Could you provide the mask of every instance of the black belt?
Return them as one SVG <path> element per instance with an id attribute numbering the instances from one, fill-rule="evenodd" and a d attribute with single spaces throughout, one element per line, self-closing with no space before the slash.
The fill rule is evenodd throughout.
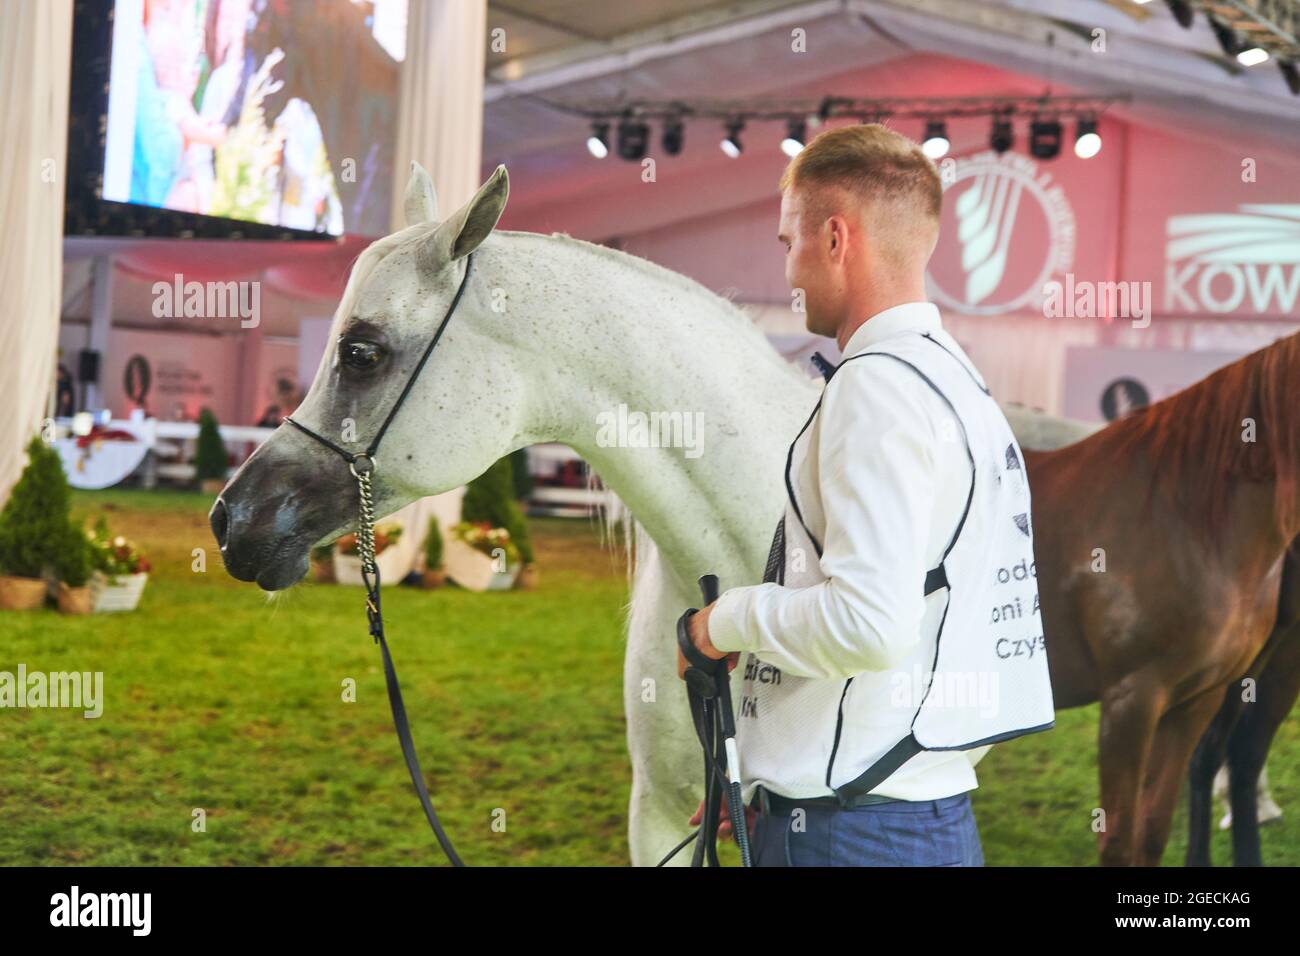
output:
<path id="1" fill-rule="evenodd" d="M 870 793 L 862 794 L 842 800 L 835 796 L 825 796 L 801 798 L 790 798 L 774 793 L 759 784 L 750 803 L 750 807 L 765 815 L 789 816 L 795 809 L 812 807 L 826 807 L 838 809 L 848 809 L 866 806 L 897 802 L 905 802 L 898 799 Z"/>

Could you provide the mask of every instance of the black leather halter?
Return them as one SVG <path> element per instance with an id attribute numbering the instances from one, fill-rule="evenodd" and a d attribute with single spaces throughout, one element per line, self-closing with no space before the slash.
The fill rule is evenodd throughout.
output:
<path id="1" fill-rule="evenodd" d="M 442 336 L 464 293 L 470 274 L 472 257 L 470 253 L 465 260 L 465 272 L 443 319 L 378 431 L 363 453 L 353 453 L 288 416 L 282 420 L 343 457 L 357 481 L 360 500 L 360 520 L 358 526 L 358 549 L 362 554 L 362 575 L 367 591 L 366 609 L 370 633 L 381 649 L 388 695 L 394 723 L 408 771 L 429 824 L 448 859 L 455 866 L 465 866 L 442 827 L 431 801 L 417 757 L 394 665 L 384 634 L 381 606 L 379 569 L 374 559 L 373 536 L 374 521 L 371 477 L 377 469 L 376 452 L 381 441 Z"/>

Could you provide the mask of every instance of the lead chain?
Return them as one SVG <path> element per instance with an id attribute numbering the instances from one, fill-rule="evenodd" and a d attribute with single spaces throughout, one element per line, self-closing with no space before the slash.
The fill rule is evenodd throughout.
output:
<path id="1" fill-rule="evenodd" d="M 376 571 L 374 531 L 374 511 L 370 471 L 364 471 L 357 475 L 360 499 L 360 521 L 358 531 L 358 552 L 362 562 L 363 570 L 372 576 Z"/>

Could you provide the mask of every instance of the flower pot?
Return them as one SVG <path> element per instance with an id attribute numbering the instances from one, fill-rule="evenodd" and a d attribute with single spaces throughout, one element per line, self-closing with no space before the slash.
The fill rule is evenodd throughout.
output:
<path id="1" fill-rule="evenodd" d="M 530 563 L 522 566 L 519 572 L 515 587 L 522 590 L 532 590 L 536 588 L 538 583 L 538 569 L 536 564 Z"/>
<path id="2" fill-rule="evenodd" d="M 94 609 L 94 594 L 91 586 L 71 587 L 64 582 L 59 582 L 57 600 L 58 608 L 61 613 L 73 615 L 90 615 Z"/>
<path id="3" fill-rule="evenodd" d="M 140 601 L 148 576 L 148 572 L 120 575 L 110 578 L 97 570 L 92 576 L 90 587 L 94 597 L 94 612 L 98 613 L 134 610 Z"/>
<path id="4" fill-rule="evenodd" d="M 43 606 L 47 593 L 47 582 L 41 578 L 32 578 L 4 575 L 0 575 L 0 608 L 8 610 L 29 610 L 38 609 Z"/>
<path id="5" fill-rule="evenodd" d="M 312 562 L 314 580 L 319 583 L 332 583 L 336 581 L 335 567 L 333 557 L 325 560 Z"/>
<path id="6" fill-rule="evenodd" d="M 442 587 L 446 584 L 447 576 L 445 569 L 440 568 L 436 570 L 425 570 L 421 576 L 421 587 L 428 589 L 434 589 Z"/>
<path id="7" fill-rule="evenodd" d="M 364 585 L 361 570 L 361 560 L 359 556 L 336 553 L 333 562 L 336 583 L 352 585 Z M 403 566 L 403 558 L 398 549 L 390 546 L 376 556 L 376 564 L 380 573 L 381 586 L 399 583 L 401 576 L 400 572 Z"/>
<path id="8" fill-rule="evenodd" d="M 445 564 L 447 575 L 460 586 L 469 590 L 480 591 L 508 590 L 513 586 L 519 570 L 518 564 L 503 571 L 498 571 L 492 557 L 457 539 L 451 539 L 446 543 Z"/>
<path id="9" fill-rule="evenodd" d="M 203 479 L 200 483 L 200 489 L 202 493 L 209 494 L 214 496 L 219 495 L 224 488 L 226 483 L 222 478 L 209 478 Z"/>

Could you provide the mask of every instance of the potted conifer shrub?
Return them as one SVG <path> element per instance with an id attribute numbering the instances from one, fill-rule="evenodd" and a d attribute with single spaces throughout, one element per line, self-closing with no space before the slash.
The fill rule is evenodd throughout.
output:
<path id="1" fill-rule="evenodd" d="M 70 493 L 59 455 L 36 436 L 27 446 L 28 463 L 0 513 L 0 609 L 27 610 L 43 607 L 49 588 L 46 577 L 52 575 L 60 550 L 66 539 Z"/>
<path id="2" fill-rule="evenodd" d="M 469 483 L 462 501 L 462 522 L 506 530 L 512 545 L 517 550 L 521 566 L 510 573 L 511 582 L 523 587 L 532 587 L 536 581 L 533 549 L 525 516 L 517 500 L 516 468 L 511 456 L 499 460 L 483 474 Z"/>
<path id="3" fill-rule="evenodd" d="M 421 578 L 422 586 L 426 588 L 436 588 L 441 587 L 445 584 L 447 575 L 444 566 L 444 542 L 439 523 L 436 516 L 432 516 L 425 542 L 425 569 Z"/>
<path id="4" fill-rule="evenodd" d="M 213 413 L 205 407 L 200 414 L 195 461 L 196 477 L 203 492 L 209 494 L 219 494 L 225 485 L 228 462 L 227 453 L 219 432 L 218 423 Z"/>
<path id="5" fill-rule="evenodd" d="M 84 533 L 70 525 L 65 529 L 64 542 L 56 563 L 56 570 L 58 578 L 57 604 L 61 613 L 76 615 L 88 615 L 94 610 L 94 596 L 90 581 L 92 570 L 92 554 L 91 545 Z"/>

